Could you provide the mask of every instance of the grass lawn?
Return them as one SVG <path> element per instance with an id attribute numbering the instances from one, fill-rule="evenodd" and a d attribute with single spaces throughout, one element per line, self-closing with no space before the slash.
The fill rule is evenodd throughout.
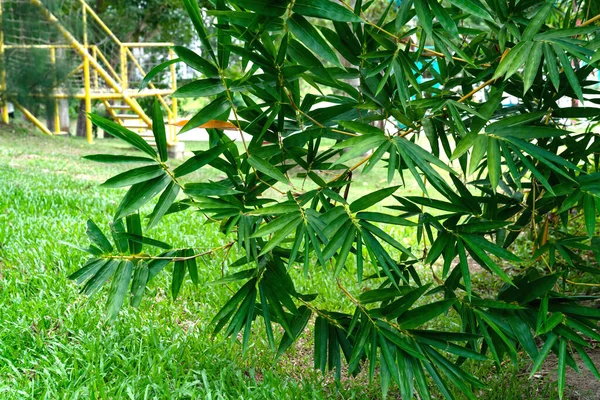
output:
<path id="1" fill-rule="evenodd" d="M 85 220 L 92 217 L 104 230 L 125 190 L 99 188 L 105 179 L 125 169 L 86 161 L 80 156 L 96 153 L 133 153 L 131 149 L 116 140 L 104 140 L 92 146 L 79 139 L 43 137 L 29 133 L 25 129 L 0 127 L 0 399 L 187 399 L 249 399 L 376 398 L 380 396 L 378 383 L 369 384 L 364 376 L 337 384 L 328 376 L 323 377 L 312 370 L 312 339 L 309 331 L 278 364 L 258 326 L 246 355 L 242 356 L 239 344 L 221 336 L 211 337 L 210 321 L 231 294 L 226 287 L 208 285 L 228 270 L 221 253 L 200 263 L 200 284 L 196 287 L 186 281 L 177 302 L 173 302 L 170 293 L 170 272 L 159 275 L 150 285 L 139 309 L 124 307 L 115 324 L 108 324 L 103 317 L 106 289 L 88 300 L 66 276 L 80 267 L 86 257 L 84 253 L 69 246 L 65 242 L 86 246 Z M 547 399 L 556 397 L 552 383 L 529 381 L 522 365 L 508 368 L 496 376 L 491 363 L 476 363 L 466 367 L 490 385 L 492 390 L 480 393 L 482 399 Z M 190 246 L 210 250 L 229 241 L 197 213 L 180 213 L 167 216 L 149 235 L 177 247 Z M 321 288 L 319 301 L 332 306 L 349 307 L 339 296 L 331 276 L 317 272 L 298 284 L 300 291 L 308 292 L 313 288 Z M 375 172 L 358 191 L 359 195 L 387 185 L 384 173 Z M 407 245 L 414 245 L 408 231 L 398 230 L 391 232 Z M 190 177 L 195 180 L 208 179 L 209 171 Z M 450 316 L 444 323 L 451 329 L 454 322 Z M 391 391 L 390 398 L 400 398 L 396 391 Z M 356 286 L 349 289 L 357 292 L 365 288 Z"/>

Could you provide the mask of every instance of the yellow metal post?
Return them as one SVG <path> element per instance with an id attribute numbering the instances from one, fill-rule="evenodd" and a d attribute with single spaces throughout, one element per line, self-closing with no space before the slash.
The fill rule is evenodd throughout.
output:
<path id="1" fill-rule="evenodd" d="M 4 38 L 3 31 L 4 30 L 0 29 L 0 69 L 0 90 L 2 93 L 2 120 L 5 124 L 9 124 L 9 120 L 8 103 L 6 93 L 7 86 L 6 81 L 6 74 L 4 54 Z M 0 24 L 2 21 L 2 8 L 3 6 L 1 0 L 0 1 Z"/>
<path id="2" fill-rule="evenodd" d="M 172 101 L 172 106 L 170 126 L 171 134 L 171 142 L 176 143 L 178 140 L 175 123 L 177 122 L 178 109 L 178 105 L 176 97 L 171 97 Z M 171 78 L 171 90 L 177 90 L 177 82 L 176 69 L 175 64 L 171 64 L 170 68 Z M 176 58 L 174 51 L 169 47 L 169 57 L 171 60 Z"/>
<path id="3" fill-rule="evenodd" d="M 93 72 L 94 80 L 94 89 L 97 91 L 99 87 L 98 73 L 95 69 Z M 92 46 L 92 56 L 93 58 L 97 63 L 98 59 L 98 49 L 96 45 Z"/>
<path id="4" fill-rule="evenodd" d="M 85 102 L 85 110 L 86 114 L 91 113 L 91 92 L 90 71 L 90 67 L 89 56 L 88 57 L 84 57 L 84 80 Z M 89 55 L 88 48 L 87 25 L 87 13 L 84 7 L 82 11 L 83 35 L 83 45 L 86 50 L 86 52 Z M 91 120 L 88 118 L 86 118 L 86 135 L 88 143 L 93 143 L 93 133 Z"/>
<path id="5" fill-rule="evenodd" d="M 54 101 L 54 130 L 56 134 L 60 134 L 60 122 L 59 107 L 58 100 L 55 96 Z M 50 50 L 50 56 L 51 62 L 53 66 L 53 72 L 52 70 L 53 76 L 54 88 L 57 87 L 56 83 L 57 79 L 56 72 L 56 53 L 55 48 L 51 47 Z"/>
<path id="6" fill-rule="evenodd" d="M 153 121 L 148 117 L 135 99 L 139 97 L 147 97 L 156 96 L 169 111 L 169 119 L 175 119 L 177 115 L 177 102 L 175 99 L 171 106 L 167 105 L 162 97 L 173 93 L 176 88 L 176 82 L 175 67 L 171 68 L 172 87 L 168 89 L 159 89 L 152 87 L 141 91 L 129 90 L 128 73 L 128 56 L 132 58 L 134 67 L 141 69 L 130 49 L 134 47 L 168 47 L 173 44 L 165 43 L 129 44 L 120 42 L 116 37 L 85 2 L 85 0 L 78 0 L 83 6 L 84 39 L 82 43 L 73 36 L 44 5 L 41 0 L 28 0 L 39 8 L 44 18 L 53 24 L 66 39 L 68 44 L 63 46 L 73 48 L 83 58 L 82 66 L 77 70 L 83 70 L 84 76 L 84 91 L 72 94 L 72 97 L 85 100 L 87 112 L 91 111 L 91 101 L 95 99 L 104 101 L 109 99 L 122 100 L 150 127 Z M 87 34 L 87 24 L 93 20 L 116 44 L 120 50 L 120 57 L 121 71 L 117 72 L 118 68 L 113 68 L 98 47 L 89 45 Z M 109 91 L 92 91 L 90 87 L 94 85 L 98 79 L 102 79 L 107 84 Z M 60 99 L 69 97 L 67 93 L 55 92 L 54 96 Z M 173 141 L 177 140 L 174 129 L 172 135 Z M 91 142 L 91 128 L 88 132 L 88 138 Z M 107 66 L 101 66 L 99 62 L 103 62 Z M 172 51 L 169 57 L 174 58 Z"/>
<path id="7" fill-rule="evenodd" d="M 121 83 L 122 91 L 124 91 L 128 89 L 128 79 L 127 56 L 127 47 L 121 45 L 120 49 L 120 53 L 121 75 Z"/>
<path id="8" fill-rule="evenodd" d="M 14 106 L 25 115 L 25 117 L 29 120 L 38 128 L 43 132 L 48 135 L 52 136 L 52 132 L 40 121 L 31 113 L 17 102 L 14 102 Z"/>

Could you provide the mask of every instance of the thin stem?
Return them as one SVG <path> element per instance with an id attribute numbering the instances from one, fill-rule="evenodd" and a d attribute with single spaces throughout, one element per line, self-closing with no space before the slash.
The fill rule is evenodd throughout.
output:
<path id="1" fill-rule="evenodd" d="M 600 284 L 583 283 L 571 281 L 571 280 L 566 279 L 566 282 L 571 283 L 569 284 L 584 286 L 596 287 L 600 287 Z"/>
<path id="2" fill-rule="evenodd" d="M 600 14 L 584 22 L 580 25 L 580 27 L 584 27 L 592 24 L 599 20 L 600 20 Z"/>
<path id="3" fill-rule="evenodd" d="M 497 80 L 495 79 L 490 79 L 468 93 L 459 99 L 458 102 L 462 103 L 471 97 L 475 94 L 491 84 Z"/>
<path id="4" fill-rule="evenodd" d="M 123 255 L 118 255 L 116 256 L 112 255 L 104 258 L 108 259 L 127 260 L 160 260 L 183 261 L 193 259 L 212 254 L 213 253 L 226 248 L 230 248 L 236 242 L 232 241 L 222 246 L 214 248 L 210 250 L 190 256 L 180 257 L 164 257 L 156 256 L 134 255 L 127 256 Z M 172 249 L 173 251 L 182 250 L 184 249 Z"/>

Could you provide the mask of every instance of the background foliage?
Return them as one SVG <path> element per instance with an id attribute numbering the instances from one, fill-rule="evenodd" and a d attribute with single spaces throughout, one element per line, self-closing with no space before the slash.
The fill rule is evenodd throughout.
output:
<path id="1" fill-rule="evenodd" d="M 596 222 L 600 207 L 599 139 L 593 128 L 600 113 L 596 108 L 570 106 L 578 102 L 594 105 L 596 64 L 599 58 L 593 3 L 479 0 L 417 0 L 392 3 L 372 21 L 367 15 L 369 4 L 328 1 L 217 1 L 207 15 L 217 16 L 216 35 L 208 35 L 197 3 L 183 2 L 205 51 L 203 57 L 183 47 L 174 47 L 179 59 L 203 74 L 203 78 L 181 87 L 175 97 L 210 97 L 212 101 L 195 115 L 181 131 L 212 121 L 228 121 L 253 137 L 240 149 L 220 129 L 210 129 L 211 146 L 175 168 L 169 166 L 161 109 L 156 104 L 154 124 L 157 151 L 132 132 L 96 115 L 90 117 L 98 127 L 141 150 L 140 156 L 94 155 L 91 160 L 113 163 L 144 163 L 106 180 L 104 187 L 130 187 L 115 211 L 110 234 L 104 234 L 92 220 L 87 222 L 91 259 L 70 277 L 83 285 L 83 293 L 91 295 L 109 282 L 107 314 L 114 319 L 125 300 L 138 306 L 150 281 L 172 263 L 171 295 L 176 299 L 187 276 L 195 284 L 203 272 L 196 260 L 201 256 L 235 248 L 242 254 L 216 284 L 227 285 L 233 293 L 213 319 L 214 334 L 221 332 L 247 349 L 255 324 L 278 356 L 283 354 L 310 324 L 314 333 L 314 367 L 341 377 L 342 369 L 353 375 L 365 369 L 372 380 L 377 372 L 384 397 L 392 383 L 398 386 L 403 398 L 430 398 L 432 389 L 451 399 L 453 385 L 469 399 L 487 385 L 462 367 L 466 360 L 493 361 L 499 369 L 507 357 L 515 364 L 521 351 L 531 358 L 533 375 L 551 352 L 558 356 L 558 390 L 563 396 L 566 366 L 576 368 L 575 355 L 600 379 L 587 353 L 590 339 L 600 340 L 597 330 L 600 311 L 591 304 L 596 298 L 567 291 L 566 285 L 597 274 L 600 245 Z M 145 235 L 168 213 L 196 211 L 229 239 L 217 249 L 176 248 Z M 388 186 L 361 196 L 352 196 L 359 175 L 365 180 L 374 168 L 386 168 Z M 493 295 L 474 284 L 472 277 L 475 264 L 503 283 Z M 303 279 L 322 274 L 332 277 L 331 287 L 304 292 Z M 392 232 L 395 226 L 410 227 L 419 245 L 408 247 Z M 193 172 L 209 166 L 221 171 L 206 183 L 185 179 Z M 339 308 L 323 307 L 319 300 L 319 291 L 339 290 Z M 428 329 L 436 319 L 451 315 L 460 321 L 450 329 Z M 405 196 L 397 189 L 413 179 L 423 195 Z M 231 63 L 242 63 L 243 77 L 228 75 Z M 154 198 L 159 198 L 149 216 L 137 211 Z M 514 243 L 527 238 L 530 248 L 519 252 Z M 519 100 L 514 105 L 504 101 L 509 95 Z"/>

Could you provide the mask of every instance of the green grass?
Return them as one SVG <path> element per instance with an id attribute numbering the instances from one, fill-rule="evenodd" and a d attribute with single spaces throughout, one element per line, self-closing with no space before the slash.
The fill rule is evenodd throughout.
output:
<path id="1" fill-rule="evenodd" d="M 86 245 L 85 220 L 92 217 L 104 230 L 125 190 L 102 189 L 97 184 L 127 167 L 101 165 L 81 159 L 82 155 L 97 153 L 127 153 L 133 151 L 115 140 L 105 140 L 91 146 L 79 139 L 39 137 L 21 130 L 3 127 L 0 131 L 0 399 L 72 399 L 79 398 L 122 399 L 192 399 L 263 399 L 378 398 L 378 383 L 370 384 L 364 376 L 337 384 L 328 376 L 324 377 L 312 370 L 312 345 L 310 332 L 306 332 L 291 351 L 276 364 L 258 323 L 246 355 L 242 357 L 239 344 L 219 336 L 212 338 L 210 320 L 231 294 L 226 287 L 207 285 L 228 269 L 220 254 L 200 262 L 200 284 L 196 287 L 186 281 L 177 302 L 172 301 L 169 289 L 170 272 L 162 274 L 152 282 L 139 309 L 124 307 L 115 324 L 107 324 L 104 315 L 105 290 L 90 299 L 85 298 L 67 277 L 85 261 L 85 254 L 64 243 Z M 197 213 L 181 213 L 167 216 L 149 235 L 178 247 L 187 246 L 208 249 L 227 243 L 227 239 Z M 495 377 L 490 364 L 478 364 L 467 367 L 491 385 L 492 390 L 481 394 L 481 398 L 498 399 L 498 393 L 509 393 L 503 399 L 517 398 L 523 392 L 530 399 L 552 398 L 554 392 L 527 380 L 520 365 Z M 320 291 L 318 304 L 349 309 L 348 302 L 341 299 L 330 274 L 314 270 L 306 280 L 300 271 L 295 271 L 300 292 Z M 374 173 L 358 191 L 365 193 L 386 185 L 385 173 Z M 414 245 L 411 231 L 398 229 L 392 233 L 409 245 Z M 197 180 L 214 178 L 210 170 L 189 178 Z M 441 322 L 450 329 L 455 322 L 450 316 Z M 365 288 L 356 285 L 348 288 L 355 293 Z"/>

